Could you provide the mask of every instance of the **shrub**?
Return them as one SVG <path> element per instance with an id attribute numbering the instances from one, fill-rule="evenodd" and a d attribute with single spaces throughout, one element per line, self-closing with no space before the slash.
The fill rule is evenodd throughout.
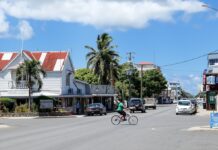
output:
<path id="1" fill-rule="evenodd" d="M 5 113 L 14 111 L 15 103 L 15 99 L 8 98 L 4 97 L 6 98 L 0 98 L 0 111 L 4 112 Z"/>
<path id="2" fill-rule="evenodd" d="M 29 112 L 28 105 L 27 104 L 23 104 L 23 105 L 16 106 L 15 111 L 17 113 L 22 113 Z"/>

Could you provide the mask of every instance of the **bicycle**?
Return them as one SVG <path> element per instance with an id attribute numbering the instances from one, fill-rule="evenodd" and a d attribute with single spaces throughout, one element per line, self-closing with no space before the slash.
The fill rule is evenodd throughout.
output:
<path id="1" fill-rule="evenodd" d="M 136 125 L 138 122 L 138 118 L 134 115 L 129 114 L 131 113 L 126 113 L 126 119 L 130 125 Z M 122 122 L 124 122 L 124 117 L 121 115 L 116 114 L 117 115 L 113 115 L 111 118 L 111 120 L 112 124 L 117 125 L 118 125 Z"/>

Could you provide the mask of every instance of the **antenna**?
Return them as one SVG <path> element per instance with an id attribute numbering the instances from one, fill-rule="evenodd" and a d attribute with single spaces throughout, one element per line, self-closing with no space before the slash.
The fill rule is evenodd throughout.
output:
<path id="1" fill-rule="evenodd" d="M 21 51 L 20 49 L 21 53 L 21 59 L 22 57 L 23 50 L 24 42 L 23 37 L 21 35 Z"/>
<path id="2" fill-rule="evenodd" d="M 136 54 L 133 52 L 127 52 L 128 62 L 131 63 L 132 63 L 133 57 L 134 59 L 133 54 Z"/>

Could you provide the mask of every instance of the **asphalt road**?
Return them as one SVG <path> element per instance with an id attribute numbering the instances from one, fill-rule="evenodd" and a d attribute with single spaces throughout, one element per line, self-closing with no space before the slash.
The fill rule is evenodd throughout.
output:
<path id="1" fill-rule="evenodd" d="M 139 119 L 138 125 L 128 125 L 127 121 L 117 126 L 111 124 L 110 119 L 113 114 L 109 114 L 106 116 L 99 116 L 76 118 L 46 118 L 14 120 L 10 119 L 0 119 L 0 124 L 9 125 L 9 128 L 0 128 L 0 150 L 125 150 L 193 150 L 216 150 L 218 147 L 218 131 L 188 131 L 189 128 L 197 126 L 203 126 L 208 125 L 209 118 L 207 116 L 187 115 L 183 115 L 175 116 L 175 105 L 163 105 L 154 110 L 147 110 L 147 113 L 135 113 Z"/>

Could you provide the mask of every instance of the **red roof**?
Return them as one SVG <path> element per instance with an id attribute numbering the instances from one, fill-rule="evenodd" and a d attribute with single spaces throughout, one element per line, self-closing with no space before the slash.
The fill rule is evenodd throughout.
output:
<path id="1" fill-rule="evenodd" d="M 2 71 L 11 61 L 12 63 L 12 60 L 19 54 L 15 53 L 11 52 L 12 53 L 7 52 L 3 53 L 5 52 L 1 52 L 0 55 L 0 71 Z"/>
<path id="2" fill-rule="evenodd" d="M 66 60 L 67 56 L 68 53 L 66 52 L 33 52 L 32 54 L 36 60 L 40 61 L 43 69 L 46 71 L 57 71 L 61 70 L 62 66 L 63 68 L 64 62 Z"/>
<path id="3" fill-rule="evenodd" d="M 27 51 L 28 50 L 23 50 L 23 53 L 27 54 L 29 58 L 30 57 L 31 59 L 35 59 L 31 52 Z"/>
<path id="4" fill-rule="evenodd" d="M 37 60 L 41 62 L 42 68 L 46 71 L 59 71 L 63 68 L 64 62 L 67 58 L 68 52 L 36 52 L 32 52 L 25 50 L 22 52 L 29 57 L 29 58 L 33 60 Z M 0 52 L 0 71 L 4 69 L 18 54 L 18 53 Z"/>
<path id="5" fill-rule="evenodd" d="M 138 65 L 153 65 L 153 63 L 149 62 L 142 62 L 138 63 Z"/>

